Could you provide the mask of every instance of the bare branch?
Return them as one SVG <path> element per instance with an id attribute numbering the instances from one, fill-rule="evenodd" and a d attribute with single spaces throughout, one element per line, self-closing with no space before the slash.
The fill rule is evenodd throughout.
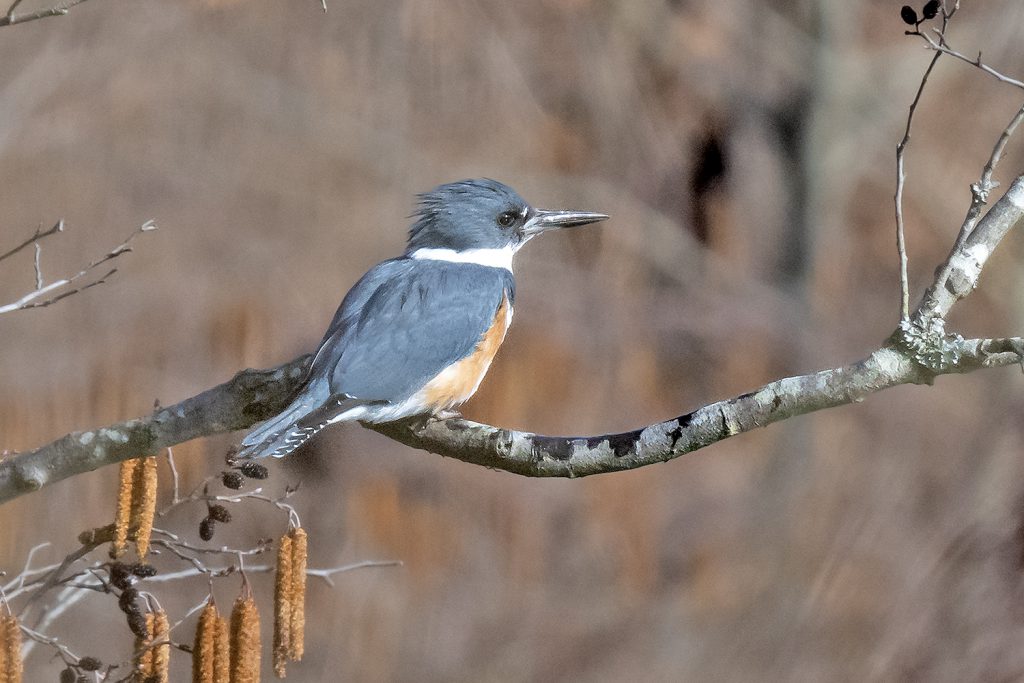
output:
<path id="1" fill-rule="evenodd" d="M 922 327 L 900 327 L 888 343 L 858 363 L 772 382 L 753 392 L 715 403 L 677 418 L 625 433 L 585 437 L 553 437 L 496 428 L 460 419 L 413 421 L 367 426 L 405 444 L 469 462 L 524 475 L 574 477 L 630 469 L 676 458 L 721 440 L 788 418 L 861 400 L 882 389 L 909 383 L 930 383 L 937 375 L 967 372 L 993 365 L 991 357 L 983 361 L 964 353 L 960 338 L 948 338 L 941 326 L 928 323 L 942 320 L 952 306 L 974 288 L 989 254 L 1024 214 L 1024 176 L 1017 178 L 1003 197 L 995 203 L 961 247 L 949 256 L 948 276 L 932 284 L 913 317 Z M 245 370 L 226 383 L 147 416 L 90 431 L 73 433 L 35 450 L 0 461 L 0 503 L 74 475 L 123 460 L 151 454 L 160 449 L 202 436 L 247 428 L 283 409 L 306 376 L 311 356 L 306 355 L 271 370 Z M 1019 355 L 1012 347 L 1001 350 L 1000 365 L 1018 361 Z"/>
<path id="2" fill-rule="evenodd" d="M 593 436 L 547 436 L 497 428 L 460 419 L 422 419 L 367 426 L 405 444 L 469 462 L 524 475 L 576 477 L 630 469 L 673 459 L 724 439 L 797 415 L 863 400 L 875 392 L 905 383 L 931 383 L 938 375 L 960 373 L 1021 362 L 1024 346 L 1019 339 L 969 340 L 945 333 L 945 317 L 955 303 L 972 291 L 991 252 L 1024 214 L 1024 175 L 1015 178 L 1007 192 L 979 219 L 969 214 L 968 225 L 914 312 L 904 301 L 901 324 L 884 345 L 859 362 L 806 375 L 781 379 L 746 394 L 708 405 L 674 419 L 624 433 Z M 0 503 L 97 467 L 145 455 L 194 438 L 246 428 L 279 412 L 302 384 L 311 359 L 307 354 L 271 370 L 241 372 L 228 382 L 151 415 L 86 432 L 75 432 L 30 452 L 0 460 Z M 982 201 L 993 186 L 991 175 L 1009 138 L 1024 115 L 1018 112 L 998 140 L 977 188 Z M 913 116 L 927 77 L 927 71 L 908 119 L 905 149 Z M 181 552 L 194 550 L 171 543 L 167 546 Z M 956 9 L 942 13 L 946 22 Z M 939 44 L 942 54 L 953 54 Z"/>
<path id="3" fill-rule="evenodd" d="M 903 208 L 903 196 L 905 184 L 905 152 L 910 141 L 914 117 L 929 78 L 942 54 L 937 51 L 933 56 L 922 77 L 918 88 L 909 108 L 904 136 L 897 147 L 896 160 L 896 189 L 894 197 L 897 245 L 901 293 L 900 320 L 904 321 L 909 319 L 909 299 L 908 260 L 906 248 Z M 940 40 L 943 35 L 950 19 L 956 11 L 955 7 L 949 13 L 943 12 Z"/>
<path id="4" fill-rule="evenodd" d="M 976 287 L 982 269 L 993 251 L 1006 234 L 1024 215 L 1024 174 L 1016 177 L 1005 194 L 992 207 L 974 229 L 962 229 L 951 253 L 938 271 L 935 281 L 925 294 L 915 313 L 915 319 L 919 321 L 945 317 L 955 303 L 969 294 Z"/>
<path id="5" fill-rule="evenodd" d="M 172 477 L 172 497 L 171 506 L 177 505 L 181 500 L 179 492 L 180 490 L 180 479 L 171 447 L 167 447 L 167 461 Z"/>
<path id="6" fill-rule="evenodd" d="M 64 220 L 61 219 L 51 228 L 43 232 L 38 228 L 32 236 L 12 249 L 0 255 L 0 262 L 18 253 L 23 249 L 44 239 L 49 236 L 59 232 L 63 232 L 64 228 Z"/>
<path id="7" fill-rule="evenodd" d="M 66 664 L 76 664 L 81 658 L 77 655 L 55 637 L 47 636 L 37 631 L 22 624 L 20 627 L 22 632 L 31 639 L 36 642 L 47 645 L 54 648 Z"/>
<path id="8" fill-rule="evenodd" d="M 15 0 L 9 8 L 7 13 L 0 18 L 0 27 L 24 23 L 31 21 L 54 16 L 62 16 L 68 14 L 69 9 L 86 1 L 87 0 L 70 0 L 64 4 L 59 6 L 21 14 L 14 14 L 15 10 L 23 0 Z"/>
<path id="9" fill-rule="evenodd" d="M 939 39 L 933 38 L 926 33 L 915 33 L 922 37 L 930 49 L 942 54 L 946 54 L 958 60 L 973 66 L 992 76 L 999 81 L 1024 90 L 1024 81 L 1019 80 L 1005 75 L 988 65 L 982 62 L 982 56 L 980 52 L 977 57 L 973 59 L 951 48 L 942 33 L 943 29 L 935 29 Z"/>
<path id="10" fill-rule="evenodd" d="M 41 260 L 41 247 L 37 241 L 34 245 L 34 263 L 36 287 L 37 291 L 43 287 L 43 279 L 40 260 Z"/>
<path id="11" fill-rule="evenodd" d="M 250 370 L 241 372 L 228 382 L 170 407 L 162 408 L 147 416 L 95 430 L 73 433 L 37 450 L 0 460 L 0 502 L 79 473 L 93 470 L 101 466 L 140 456 L 202 436 L 247 428 L 256 422 L 267 418 L 284 408 L 290 394 L 298 388 L 305 376 L 311 358 L 307 355 L 273 369 L 264 371 Z"/>
<path id="12" fill-rule="evenodd" d="M 333 576 L 337 574 L 367 568 L 395 567 L 402 566 L 402 562 L 393 560 L 368 560 L 330 568 L 316 569 L 307 569 L 306 575 L 322 579 L 330 586 L 334 587 Z M 172 572 L 163 573 L 146 579 L 146 583 L 169 582 L 209 574 L 220 576 L 226 576 L 239 571 L 235 564 L 219 568 L 208 568 L 204 571 L 193 568 Z M 275 565 L 246 565 L 245 570 L 246 574 L 271 573 L 275 570 Z"/>
<path id="13" fill-rule="evenodd" d="M 137 235 L 158 229 L 153 221 L 148 221 L 131 233 L 126 239 L 103 256 L 91 262 L 74 275 L 44 285 L 41 271 L 40 258 L 41 250 L 37 241 L 41 238 L 63 230 L 63 220 L 45 234 L 37 232 L 34 238 L 7 252 L 0 260 L 17 252 L 29 244 L 35 244 L 35 267 L 36 285 L 35 289 L 13 302 L 5 305 L 0 305 L 0 314 L 8 313 L 18 310 L 24 310 L 49 306 L 72 295 L 104 283 L 117 272 L 116 268 L 108 270 L 104 275 L 92 280 L 86 280 L 98 267 L 132 251 L 130 244 Z M 86 278 L 84 283 L 71 287 L 76 283 Z"/>

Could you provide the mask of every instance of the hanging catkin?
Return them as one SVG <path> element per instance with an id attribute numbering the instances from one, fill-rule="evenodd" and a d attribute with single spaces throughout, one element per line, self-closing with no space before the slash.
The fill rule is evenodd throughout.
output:
<path id="1" fill-rule="evenodd" d="M 139 459 L 135 471 L 129 527 L 133 530 L 139 559 L 143 560 L 148 552 L 156 507 L 157 489 L 158 484 L 157 473 L 157 459 L 154 455 L 146 458 Z"/>
<path id="2" fill-rule="evenodd" d="M 150 645 L 153 641 L 154 625 L 154 615 L 151 611 L 144 615 L 145 628 L 145 632 L 136 635 L 135 644 L 135 651 L 137 658 L 136 668 L 141 678 L 146 678 L 152 670 L 154 653 Z"/>
<path id="3" fill-rule="evenodd" d="M 9 612 L 0 616 L 0 683 L 22 683 L 23 663 L 21 651 L 21 631 L 17 617 Z"/>
<path id="4" fill-rule="evenodd" d="M 157 643 L 151 647 L 152 655 L 150 669 L 146 679 L 147 683 L 168 683 L 169 679 L 170 649 L 169 634 L 170 628 L 167 614 L 162 610 L 158 610 L 152 614 L 153 618 L 151 624 L 151 643 Z"/>
<path id="5" fill-rule="evenodd" d="M 293 581 L 292 563 L 293 559 L 293 541 L 290 533 L 281 537 L 278 547 L 274 591 L 274 628 L 272 654 L 274 674 L 279 678 L 286 678 L 286 667 L 290 651 L 290 639 Z"/>
<path id="6" fill-rule="evenodd" d="M 113 540 L 110 555 L 115 559 L 122 557 L 127 550 L 129 537 L 135 540 L 138 557 L 143 560 L 148 552 L 155 513 L 158 481 L 157 476 L 157 460 L 155 456 L 123 461 L 120 466 L 118 492 L 116 504 Z"/>
<path id="7" fill-rule="evenodd" d="M 230 683 L 230 626 L 227 618 L 218 614 L 215 646 L 214 669 L 214 683 Z"/>
<path id="8" fill-rule="evenodd" d="M 289 651 L 288 656 L 291 661 L 300 661 L 304 653 L 305 599 L 306 594 L 307 544 L 307 532 L 299 526 L 289 531 L 292 540 L 290 622 L 289 637 Z"/>
<path id="9" fill-rule="evenodd" d="M 192 659 L 192 683 L 214 683 L 214 662 L 216 654 L 217 631 L 219 615 L 211 598 L 200 613 L 193 644 Z"/>
<path id="10" fill-rule="evenodd" d="M 247 584 L 243 589 L 243 593 L 236 600 L 231 614 L 230 631 L 230 674 L 231 683 L 257 683 L 260 679 L 260 622 L 257 607 Z"/>
<path id="11" fill-rule="evenodd" d="M 135 471 L 138 464 L 138 459 L 121 461 L 119 469 L 119 481 L 116 505 L 113 540 L 110 554 L 112 558 L 118 559 L 126 552 L 132 509 L 133 492 L 135 479 Z"/>

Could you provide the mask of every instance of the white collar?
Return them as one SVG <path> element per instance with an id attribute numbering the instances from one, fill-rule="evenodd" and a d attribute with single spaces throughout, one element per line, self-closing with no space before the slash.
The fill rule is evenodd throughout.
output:
<path id="1" fill-rule="evenodd" d="M 513 244 L 503 248 L 478 248 L 459 251 L 441 248 L 420 248 L 408 254 L 409 258 L 418 259 L 437 260 L 458 263 L 470 263 L 490 267 L 503 268 L 512 273 L 512 259 L 517 250 Z"/>

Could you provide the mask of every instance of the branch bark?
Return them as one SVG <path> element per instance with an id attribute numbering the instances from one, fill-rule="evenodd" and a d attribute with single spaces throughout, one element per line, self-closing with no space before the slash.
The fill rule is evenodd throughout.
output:
<path id="1" fill-rule="evenodd" d="M 53 234 L 64 231 L 64 222 L 62 218 L 53 228 L 44 232 L 37 230 L 32 237 L 0 256 L 0 261 L 12 256 L 31 244 L 35 247 L 34 269 L 35 275 L 35 288 L 12 303 L 0 305 L 0 315 L 29 309 L 46 307 L 98 285 L 104 284 L 117 272 L 116 268 L 109 269 L 104 275 L 95 278 L 94 271 L 102 265 L 112 261 L 125 254 L 132 252 L 131 242 L 137 235 L 157 230 L 157 225 L 151 220 L 146 222 L 136 229 L 123 241 L 103 256 L 89 263 L 78 272 L 45 285 L 40 263 L 41 251 L 39 241 Z"/>
<path id="2" fill-rule="evenodd" d="M 367 426 L 404 444 L 471 463 L 530 477 L 576 477 L 632 469 L 677 458 L 719 441 L 791 417 L 863 400 L 872 394 L 897 385 L 931 383 L 936 376 L 1021 363 L 1024 358 L 1024 338 L 966 340 L 943 332 L 944 316 L 956 302 L 974 289 L 989 254 L 1024 214 L 1024 178 L 1022 174 L 979 222 L 974 230 L 952 252 L 914 314 L 914 321 L 903 323 L 883 346 L 858 363 L 771 382 L 752 392 L 714 403 L 676 418 L 629 432 L 596 436 L 547 436 L 499 428 L 462 419 L 423 419 Z M 69 434 L 35 450 L 0 460 L 0 503 L 78 474 L 203 436 L 245 429 L 283 409 L 306 375 L 311 357 L 306 354 L 273 369 L 242 371 L 229 381 L 153 414 L 94 430 Z"/>
<path id="3" fill-rule="evenodd" d="M 15 15 L 15 11 L 22 0 L 15 0 L 10 6 L 6 14 L 0 17 L 0 27 L 19 24 L 54 16 L 62 16 L 68 14 L 69 9 L 87 0 L 71 0 L 63 5 Z"/>
<path id="4" fill-rule="evenodd" d="M 0 503 L 74 475 L 94 470 L 104 465 L 153 454 L 163 448 L 203 436 L 244 429 L 281 411 L 305 376 L 311 356 L 305 355 L 270 370 L 244 370 L 227 382 L 167 408 L 162 408 L 149 415 L 94 430 L 72 433 L 33 451 L 15 455 L 0 461 Z"/>

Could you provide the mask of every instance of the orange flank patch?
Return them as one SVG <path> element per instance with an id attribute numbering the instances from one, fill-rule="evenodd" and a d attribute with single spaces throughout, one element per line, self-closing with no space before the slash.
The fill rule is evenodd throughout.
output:
<path id="1" fill-rule="evenodd" d="M 444 370 L 425 385 L 420 394 L 426 404 L 436 410 L 447 409 L 462 403 L 474 394 L 504 338 L 512 317 L 512 310 L 506 294 L 497 310 L 493 324 L 484 334 L 472 353 Z"/>

